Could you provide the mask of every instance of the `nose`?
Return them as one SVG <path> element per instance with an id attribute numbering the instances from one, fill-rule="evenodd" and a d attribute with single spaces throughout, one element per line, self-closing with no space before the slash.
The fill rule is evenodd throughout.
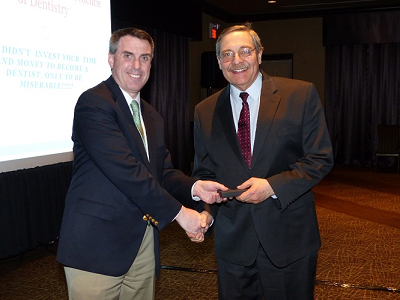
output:
<path id="1" fill-rule="evenodd" d="M 238 62 L 242 62 L 243 60 L 241 56 L 240 56 L 238 52 L 236 53 L 234 53 L 233 61 L 234 63 Z"/>
<path id="2" fill-rule="evenodd" d="M 140 62 L 140 58 L 133 58 L 132 64 L 134 69 L 140 69 L 141 64 Z"/>

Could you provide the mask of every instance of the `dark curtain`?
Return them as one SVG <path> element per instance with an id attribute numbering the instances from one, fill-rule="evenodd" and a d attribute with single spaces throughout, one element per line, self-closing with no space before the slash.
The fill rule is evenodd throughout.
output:
<path id="1" fill-rule="evenodd" d="M 327 28 L 335 29 L 334 22 L 325 27 L 326 55 L 326 116 L 329 130 L 334 148 L 336 164 L 373 166 L 375 158 L 374 153 L 377 147 L 377 124 L 400 124 L 400 42 L 387 43 L 388 35 L 385 27 L 377 29 L 373 25 L 374 37 L 374 43 L 359 43 L 359 36 L 355 35 L 353 40 L 347 32 L 346 44 L 342 44 L 333 39 L 334 35 L 329 35 Z M 373 22 L 369 13 L 367 18 L 362 20 L 365 24 L 382 24 L 382 22 Z M 387 18 L 385 22 L 389 21 L 388 14 L 377 15 L 378 19 Z M 347 22 L 363 19 L 347 16 Z M 382 43 L 379 42 L 379 31 L 385 32 L 382 36 Z M 341 21 L 342 17 L 336 20 L 332 19 L 329 21 Z M 389 40 L 395 40 L 400 38 L 396 36 Z M 399 25 L 398 19 L 392 21 Z M 357 24 L 353 24 L 352 28 L 357 28 Z M 364 29 L 369 26 L 359 25 Z M 351 43 L 356 40 L 358 44 Z"/>
<path id="2" fill-rule="evenodd" d="M 35 249 L 39 245 L 45 245 L 58 239 L 61 222 L 64 206 L 64 201 L 69 185 L 72 173 L 72 162 L 66 162 L 57 164 L 29 169 L 0 173 L 0 226 L 1 230 L 0 239 L 0 259 L 23 253 L 29 250 Z"/>
<path id="3" fill-rule="evenodd" d="M 152 69 L 152 74 L 148 86 L 148 94 L 145 99 L 163 116 L 165 124 L 165 129 L 166 143 L 171 155 L 175 167 L 187 173 L 190 171 L 190 163 L 193 159 L 189 149 L 192 149 L 192 142 L 190 138 L 189 99 L 188 84 L 188 48 L 189 42 L 187 38 L 159 31 L 152 34 L 155 40 L 156 46 L 154 63 Z"/>
<path id="4" fill-rule="evenodd" d="M 375 157 L 374 152 L 377 146 L 377 124 L 400 124 L 400 43 L 390 44 L 344 45 L 327 47 L 326 52 L 327 61 L 326 88 L 326 117 L 334 148 L 337 163 L 349 165 L 373 165 Z"/>
<path id="5" fill-rule="evenodd" d="M 188 82 L 188 60 L 189 38 L 149 28 L 144 26 L 132 24 L 131 22 L 113 19 L 112 30 L 132 26 L 145 30 L 151 35 L 155 43 L 155 56 L 152 62 L 151 74 L 149 80 L 141 92 L 141 96 L 157 110 L 163 117 L 165 124 L 165 130 L 166 144 L 171 154 L 172 159 L 175 168 L 179 169 L 188 174 L 191 169 L 191 161 L 193 160 L 192 141 L 190 134 L 189 101 Z"/>

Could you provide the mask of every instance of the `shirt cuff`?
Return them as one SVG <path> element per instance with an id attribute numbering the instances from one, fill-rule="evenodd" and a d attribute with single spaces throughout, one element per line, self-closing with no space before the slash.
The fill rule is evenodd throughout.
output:
<path id="1" fill-rule="evenodd" d="M 181 213 L 182 209 L 182 206 L 178 213 L 175 217 L 171 222 L 175 221 L 175 220 L 180 213 Z"/>
<path id="2" fill-rule="evenodd" d="M 200 201 L 201 199 L 197 196 L 193 194 L 193 191 L 195 186 L 199 180 L 197 180 L 193 185 L 191 189 L 191 195 L 193 200 L 196 201 Z"/>

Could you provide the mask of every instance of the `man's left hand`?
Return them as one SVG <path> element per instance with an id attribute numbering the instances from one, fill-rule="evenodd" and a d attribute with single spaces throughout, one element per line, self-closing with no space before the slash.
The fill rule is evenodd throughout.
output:
<path id="1" fill-rule="evenodd" d="M 271 196 L 275 194 L 272 188 L 267 180 L 262 178 L 257 178 L 253 177 L 236 187 L 239 189 L 249 189 L 236 198 L 239 201 L 246 203 L 254 204 L 258 204 L 264 201 Z"/>

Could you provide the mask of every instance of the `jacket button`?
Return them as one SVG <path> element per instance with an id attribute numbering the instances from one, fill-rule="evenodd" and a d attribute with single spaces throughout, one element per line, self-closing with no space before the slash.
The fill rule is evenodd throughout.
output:
<path id="1" fill-rule="evenodd" d="M 148 217 L 145 215 L 143 215 L 143 220 L 146 221 L 148 220 Z"/>

